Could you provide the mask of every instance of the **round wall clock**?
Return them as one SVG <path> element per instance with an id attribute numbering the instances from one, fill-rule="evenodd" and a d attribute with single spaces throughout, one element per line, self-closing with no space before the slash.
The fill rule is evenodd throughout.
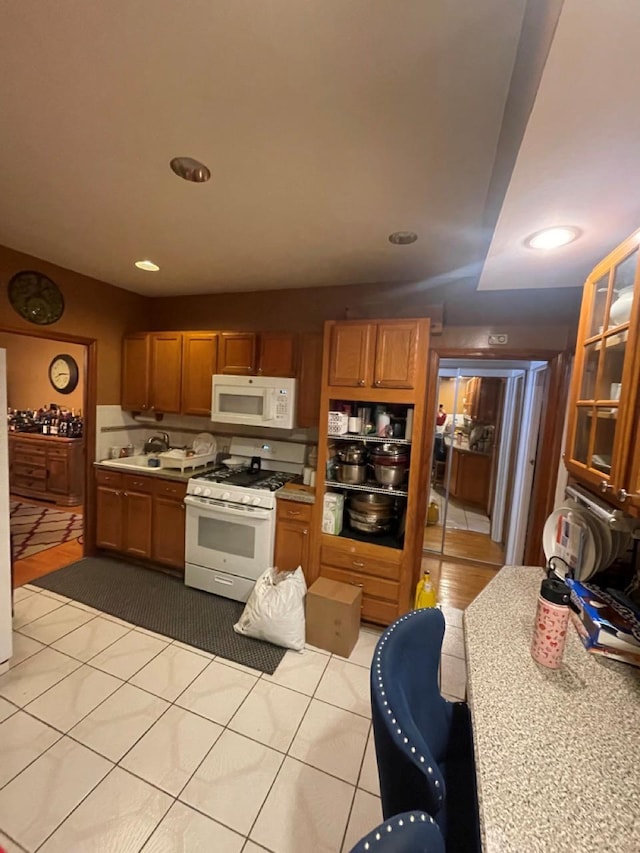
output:
<path id="1" fill-rule="evenodd" d="M 8 295 L 10 303 L 16 312 L 29 322 L 40 325 L 46 325 L 56 322 L 62 316 L 64 309 L 64 299 L 57 285 L 45 275 L 36 271 L 27 270 L 16 273 L 8 283 Z"/>
<path id="2" fill-rule="evenodd" d="M 49 367 L 49 379 L 54 389 L 59 393 L 64 394 L 68 394 L 73 392 L 77 386 L 79 375 L 78 367 L 77 363 L 73 357 L 67 354 L 61 354 L 54 357 Z"/>

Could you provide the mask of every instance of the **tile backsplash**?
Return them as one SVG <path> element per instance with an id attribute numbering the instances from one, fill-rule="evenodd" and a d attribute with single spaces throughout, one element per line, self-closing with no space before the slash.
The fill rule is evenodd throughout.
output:
<path id="1" fill-rule="evenodd" d="M 158 432 L 168 432 L 172 446 L 190 446 L 198 433 L 205 432 L 212 433 L 217 439 L 218 452 L 225 450 L 233 436 L 238 436 L 296 442 L 306 444 L 317 443 L 317 429 L 309 429 L 279 430 L 216 424 L 206 417 L 175 415 L 165 415 L 158 421 L 151 415 L 141 415 L 134 417 L 117 405 L 99 405 L 96 409 L 96 437 L 95 460 L 99 461 L 109 458 L 109 448 L 132 445 L 136 454 L 141 453 L 146 440 Z"/>

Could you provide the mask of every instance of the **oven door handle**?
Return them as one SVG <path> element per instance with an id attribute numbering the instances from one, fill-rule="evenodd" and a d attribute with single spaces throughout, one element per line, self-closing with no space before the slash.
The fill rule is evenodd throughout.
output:
<path id="1" fill-rule="evenodd" d="M 217 515 L 239 517 L 243 517 L 247 520 L 253 519 L 260 520 L 266 520 L 271 517 L 272 511 L 268 510 L 251 508 L 241 509 L 234 509 L 223 503 L 219 503 L 205 499 L 206 503 L 203 500 L 186 495 L 184 499 L 186 505 L 201 509 L 202 511 L 211 510 Z"/>

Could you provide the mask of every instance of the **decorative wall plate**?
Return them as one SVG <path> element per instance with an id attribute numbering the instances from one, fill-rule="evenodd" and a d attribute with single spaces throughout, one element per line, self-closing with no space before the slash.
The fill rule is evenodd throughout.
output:
<path id="1" fill-rule="evenodd" d="M 16 273 L 9 282 L 8 289 L 8 296 L 11 305 L 18 314 L 29 322 L 39 325 L 46 325 L 56 322 L 62 316 L 64 309 L 64 299 L 57 285 L 45 275 L 36 271 L 27 270 Z"/>

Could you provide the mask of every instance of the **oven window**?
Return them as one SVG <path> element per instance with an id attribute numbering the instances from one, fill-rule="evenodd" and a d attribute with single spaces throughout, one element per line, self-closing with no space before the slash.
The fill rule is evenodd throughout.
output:
<path id="1" fill-rule="evenodd" d="M 233 393 L 219 393 L 218 404 L 220 413 L 241 414 L 262 416 L 264 408 L 264 395 L 244 395 Z"/>
<path id="2" fill-rule="evenodd" d="M 255 528 L 248 524 L 244 524 L 218 519 L 200 516 L 198 520 L 198 546 L 204 548 L 225 554 L 253 559 L 255 554 Z"/>

